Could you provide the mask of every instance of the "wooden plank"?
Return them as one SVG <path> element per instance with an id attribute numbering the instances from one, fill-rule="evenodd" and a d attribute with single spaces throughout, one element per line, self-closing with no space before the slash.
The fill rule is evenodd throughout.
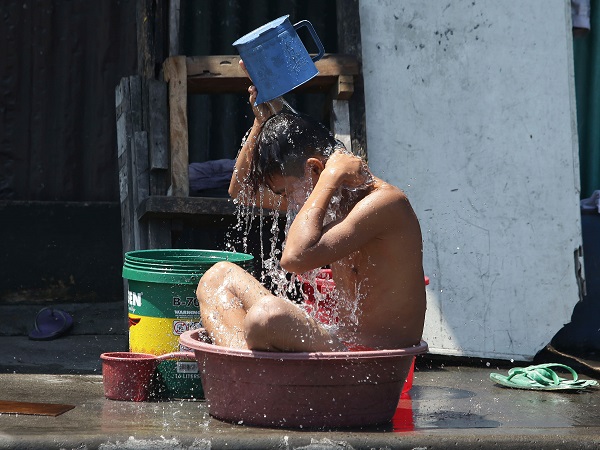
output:
<path id="1" fill-rule="evenodd" d="M 130 78 L 122 78 L 115 92 L 118 165 L 121 219 L 121 228 L 123 251 L 124 254 L 135 249 L 135 242 L 133 228 L 133 224 L 137 221 L 134 216 L 131 197 L 130 180 L 131 156 L 130 146 L 132 131 L 131 106 Z M 128 289 L 127 281 L 123 279 L 123 296 L 124 318 L 126 318 L 128 313 L 127 295 Z"/>
<path id="2" fill-rule="evenodd" d="M 135 163 L 136 165 L 135 143 L 134 141 L 136 133 L 138 133 L 144 128 L 143 121 L 142 84 L 142 78 L 138 76 L 131 76 L 129 79 L 129 106 L 130 132 L 129 136 L 130 142 L 126 152 L 128 155 L 128 178 L 127 182 L 129 191 L 128 200 L 132 218 L 129 227 L 129 231 L 132 235 L 133 246 L 132 250 L 140 249 L 139 224 L 136 218 L 136 211 L 139 203 L 136 170 Z"/>
<path id="3" fill-rule="evenodd" d="M 230 216 L 235 214 L 235 206 L 232 200 L 227 198 L 190 197 L 186 198 L 169 196 L 151 196 L 141 203 L 137 213 L 139 220 L 146 220 L 150 218 L 191 218 L 194 216 L 210 215 L 221 216 Z"/>
<path id="4" fill-rule="evenodd" d="M 135 187 L 137 194 L 137 198 L 136 207 L 142 201 L 146 199 L 149 195 L 149 174 L 148 151 L 148 134 L 146 131 L 134 132 L 132 144 L 133 165 L 132 164 Z"/>
<path id="5" fill-rule="evenodd" d="M 158 80 L 147 80 L 148 86 L 148 122 L 150 161 L 150 170 L 155 170 L 159 169 L 168 170 L 168 122 L 169 118 L 168 113 L 168 92 L 166 83 Z"/>
<path id="6" fill-rule="evenodd" d="M 129 101 L 130 107 L 129 107 L 131 122 L 131 132 L 130 139 L 134 132 L 143 130 L 143 116 L 142 93 L 142 79 L 138 76 L 129 76 L 129 93 L 130 91 Z"/>
<path id="7" fill-rule="evenodd" d="M 158 78 L 164 61 L 170 55 L 168 42 L 169 40 L 169 10 L 171 1 L 158 1 L 154 0 L 153 5 L 153 16 L 154 21 L 153 28 L 153 39 L 154 47 L 153 60 L 154 74 L 153 79 Z"/>
<path id="8" fill-rule="evenodd" d="M 187 57 L 186 61 L 188 74 L 189 77 L 224 78 L 248 78 L 238 64 L 241 57 L 233 55 L 211 55 L 209 56 L 201 56 Z M 322 59 L 314 63 L 319 71 L 319 76 L 358 75 L 360 70 L 359 64 L 356 58 L 350 55 L 330 54 L 325 54 Z"/>
<path id="9" fill-rule="evenodd" d="M 187 62 L 188 92 L 195 94 L 204 94 L 234 92 L 245 92 L 250 84 L 250 80 L 239 66 L 240 57 L 232 55 L 214 55 L 208 56 L 187 57 Z M 315 62 L 319 73 L 315 78 L 295 89 L 294 92 L 315 92 L 322 91 L 336 84 L 340 75 L 355 76 L 360 73 L 360 65 L 355 57 L 347 55 L 327 54 L 320 61 Z"/>
<path id="10" fill-rule="evenodd" d="M 137 211 L 139 204 L 149 196 L 148 142 L 147 131 L 134 132 L 131 145 L 132 161 L 132 170 L 131 174 L 132 182 L 133 199 L 134 211 Z M 134 224 L 134 229 L 135 249 L 146 249 L 148 241 L 145 228 L 140 226 L 137 219 Z"/>
<path id="11" fill-rule="evenodd" d="M 171 225 L 171 220 L 162 218 L 151 218 L 146 221 L 148 244 L 147 248 L 154 249 L 159 249 L 172 248 Z"/>
<path id="12" fill-rule="evenodd" d="M 133 212 L 132 212 L 130 196 L 130 190 L 128 186 L 129 178 L 129 171 L 128 156 L 120 158 L 118 162 L 119 167 L 118 171 L 120 196 L 121 226 L 123 254 L 134 249 L 134 237 L 132 225 Z"/>
<path id="13" fill-rule="evenodd" d="M 60 415 L 76 407 L 74 405 L 47 403 L 39 403 L 15 401 L 10 401 L 0 400 L 0 414 L 16 414 L 31 415 L 54 416 Z"/>
<path id="14" fill-rule="evenodd" d="M 148 92 L 148 110 L 147 114 L 148 118 L 148 132 L 150 171 L 150 195 L 166 195 L 170 182 L 168 169 L 169 169 L 169 131 L 168 123 L 169 119 L 168 110 L 168 88 L 167 83 L 159 80 L 146 80 Z"/>
<path id="15" fill-rule="evenodd" d="M 164 75 L 169 84 L 169 109 L 171 172 L 171 195 L 178 197 L 187 197 L 189 193 L 189 182 L 188 165 L 189 161 L 188 150 L 187 93 L 187 79 L 186 58 L 183 56 L 168 57 L 164 65 Z"/>
<path id="16" fill-rule="evenodd" d="M 131 208 L 131 204 L 129 184 L 130 151 L 129 151 L 131 131 L 129 78 L 122 78 L 115 90 L 117 142 L 119 185 L 121 217 L 121 228 L 122 234 L 123 254 L 134 249 L 134 238 L 132 226 L 133 212 Z"/>
<path id="17" fill-rule="evenodd" d="M 168 170 L 150 170 L 150 195 L 166 195 L 168 191 L 170 182 L 169 174 Z"/>
<path id="18" fill-rule="evenodd" d="M 339 54 L 325 54 L 322 59 L 314 63 L 319 71 L 319 76 L 358 75 L 360 72 L 360 66 L 358 61 L 354 56 Z"/>
<path id="19" fill-rule="evenodd" d="M 122 78 L 115 89 L 115 102 L 116 118 L 117 140 L 117 157 L 120 158 L 125 153 L 131 133 L 129 128 L 130 124 L 126 116 L 129 111 L 129 83 L 128 78 Z"/>
<path id="20" fill-rule="evenodd" d="M 169 0 L 169 56 L 179 55 L 180 39 L 180 0 Z"/>
<path id="21" fill-rule="evenodd" d="M 352 151 L 352 146 L 350 134 L 351 133 L 350 124 L 349 108 L 348 101 L 344 100 L 340 100 L 332 99 L 331 122 L 331 130 L 337 139 L 341 141 L 348 150 Z"/>
<path id="22" fill-rule="evenodd" d="M 154 13 L 152 6 L 154 0 L 136 0 L 136 30 L 138 57 L 137 66 L 137 74 L 146 79 L 154 78 L 154 63 L 155 59 L 154 52 L 154 38 L 152 30 L 154 23 L 153 19 Z"/>
<path id="23" fill-rule="evenodd" d="M 360 65 L 362 53 L 361 35 L 360 30 L 359 0 L 336 0 L 336 15 L 338 43 L 338 51 L 343 54 L 354 55 L 357 59 Z M 353 151 L 358 154 L 366 157 L 366 129 L 363 80 L 361 74 L 354 77 L 353 89 L 353 93 L 349 103 L 351 130 L 351 139 L 353 143 Z"/>
<path id="24" fill-rule="evenodd" d="M 337 80 L 332 89 L 332 95 L 333 99 L 344 100 L 348 100 L 352 95 L 354 91 L 354 87 L 353 76 L 345 75 L 340 75 Z"/>

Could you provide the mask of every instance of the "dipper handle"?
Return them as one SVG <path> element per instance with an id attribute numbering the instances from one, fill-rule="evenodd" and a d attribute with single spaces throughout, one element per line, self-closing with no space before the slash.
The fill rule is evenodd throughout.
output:
<path id="1" fill-rule="evenodd" d="M 323 46 L 313 26 L 308 20 L 303 20 L 293 25 L 294 29 L 297 31 L 299 28 L 306 27 L 310 33 L 313 40 L 317 46 L 319 53 L 315 56 L 310 58 L 315 62 L 321 59 L 324 55 L 325 51 Z"/>
<path id="2" fill-rule="evenodd" d="M 190 352 L 171 352 L 173 353 L 169 353 L 162 355 L 158 356 L 156 359 L 160 361 L 170 359 L 196 359 L 194 353 Z"/>

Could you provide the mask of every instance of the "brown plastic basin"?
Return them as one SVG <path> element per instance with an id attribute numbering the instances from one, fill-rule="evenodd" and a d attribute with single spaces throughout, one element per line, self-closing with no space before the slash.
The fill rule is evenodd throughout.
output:
<path id="1" fill-rule="evenodd" d="M 402 349 L 348 352 L 295 353 L 250 351 L 218 346 L 206 342 L 206 335 L 203 329 L 186 331 L 180 338 L 181 344 L 193 350 L 198 361 L 201 379 L 210 414 L 219 419 L 231 422 L 262 426 L 324 428 L 363 426 L 389 422 L 395 413 L 403 386 L 408 375 L 414 356 L 427 351 L 427 345 L 423 340 L 418 346 Z"/>

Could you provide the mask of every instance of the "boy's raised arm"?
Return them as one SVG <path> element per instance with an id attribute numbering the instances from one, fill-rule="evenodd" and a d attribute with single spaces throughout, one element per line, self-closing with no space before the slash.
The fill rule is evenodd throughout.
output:
<path id="1" fill-rule="evenodd" d="M 254 105 L 257 95 L 257 88 L 253 85 L 248 88 L 249 95 L 249 100 L 253 110 L 255 118 L 253 124 L 237 157 L 228 191 L 230 196 L 246 203 L 252 203 L 256 204 L 256 195 L 239 195 L 244 189 L 248 189 L 249 177 L 251 172 L 252 160 L 262 128 L 266 120 L 274 114 L 268 104 Z M 260 207 L 272 209 L 287 209 L 287 203 L 281 196 L 277 196 L 267 189 L 260 205 L 255 205 Z M 279 102 L 273 101 L 275 107 L 281 109 Z M 240 60 L 240 64 L 245 71 L 244 63 Z"/>
<path id="2" fill-rule="evenodd" d="M 240 193 L 244 188 L 244 185 L 248 183 L 249 179 L 253 155 L 257 144 L 257 140 L 262 128 L 262 124 L 255 118 L 254 122 L 236 159 L 236 160 L 228 192 L 232 198 L 237 198 Z"/>
<path id="3" fill-rule="evenodd" d="M 332 197 L 341 186 L 356 187 L 365 183 L 368 175 L 365 164 L 361 159 L 347 152 L 336 151 L 326 163 L 313 190 L 291 225 L 281 259 L 281 266 L 291 272 L 302 273 L 331 263 L 349 254 L 362 246 L 375 233 L 380 231 L 372 219 L 368 218 L 364 211 L 354 211 L 339 222 L 323 227 L 324 219 Z M 310 159 L 306 162 L 310 171 L 319 166 L 319 162 Z"/>

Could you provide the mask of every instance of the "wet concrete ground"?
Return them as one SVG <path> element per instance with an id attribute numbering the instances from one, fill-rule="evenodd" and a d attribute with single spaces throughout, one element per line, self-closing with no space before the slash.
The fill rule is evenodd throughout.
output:
<path id="1" fill-rule="evenodd" d="M 74 329 L 72 334 L 53 341 L 35 343 L 24 336 L 0 336 L 0 400 L 70 404 L 76 407 L 57 417 L 26 415 L 0 414 L 0 449 L 118 449 L 143 449 L 150 448 L 173 449 L 401 449 L 492 448 L 600 449 L 600 389 L 578 393 L 514 390 L 495 385 L 488 379 L 491 372 L 505 373 L 510 364 L 500 367 L 494 362 L 481 361 L 474 366 L 457 365 L 454 360 L 422 359 L 418 361 L 410 397 L 402 400 L 392 423 L 376 427 L 335 430 L 297 430 L 260 428 L 222 422 L 211 417 L 204 401 L 170 401 L 137 403 L 113 401 L 104 398 L 99 353 L 127 349 L 127 336 L 118 330 L 121 321 L 112 322 L 112 331 L 108 332 L 109 320 L 99 320 L 94 324 Z M 109 312 L 95 311 L 100 318 Z"/>

